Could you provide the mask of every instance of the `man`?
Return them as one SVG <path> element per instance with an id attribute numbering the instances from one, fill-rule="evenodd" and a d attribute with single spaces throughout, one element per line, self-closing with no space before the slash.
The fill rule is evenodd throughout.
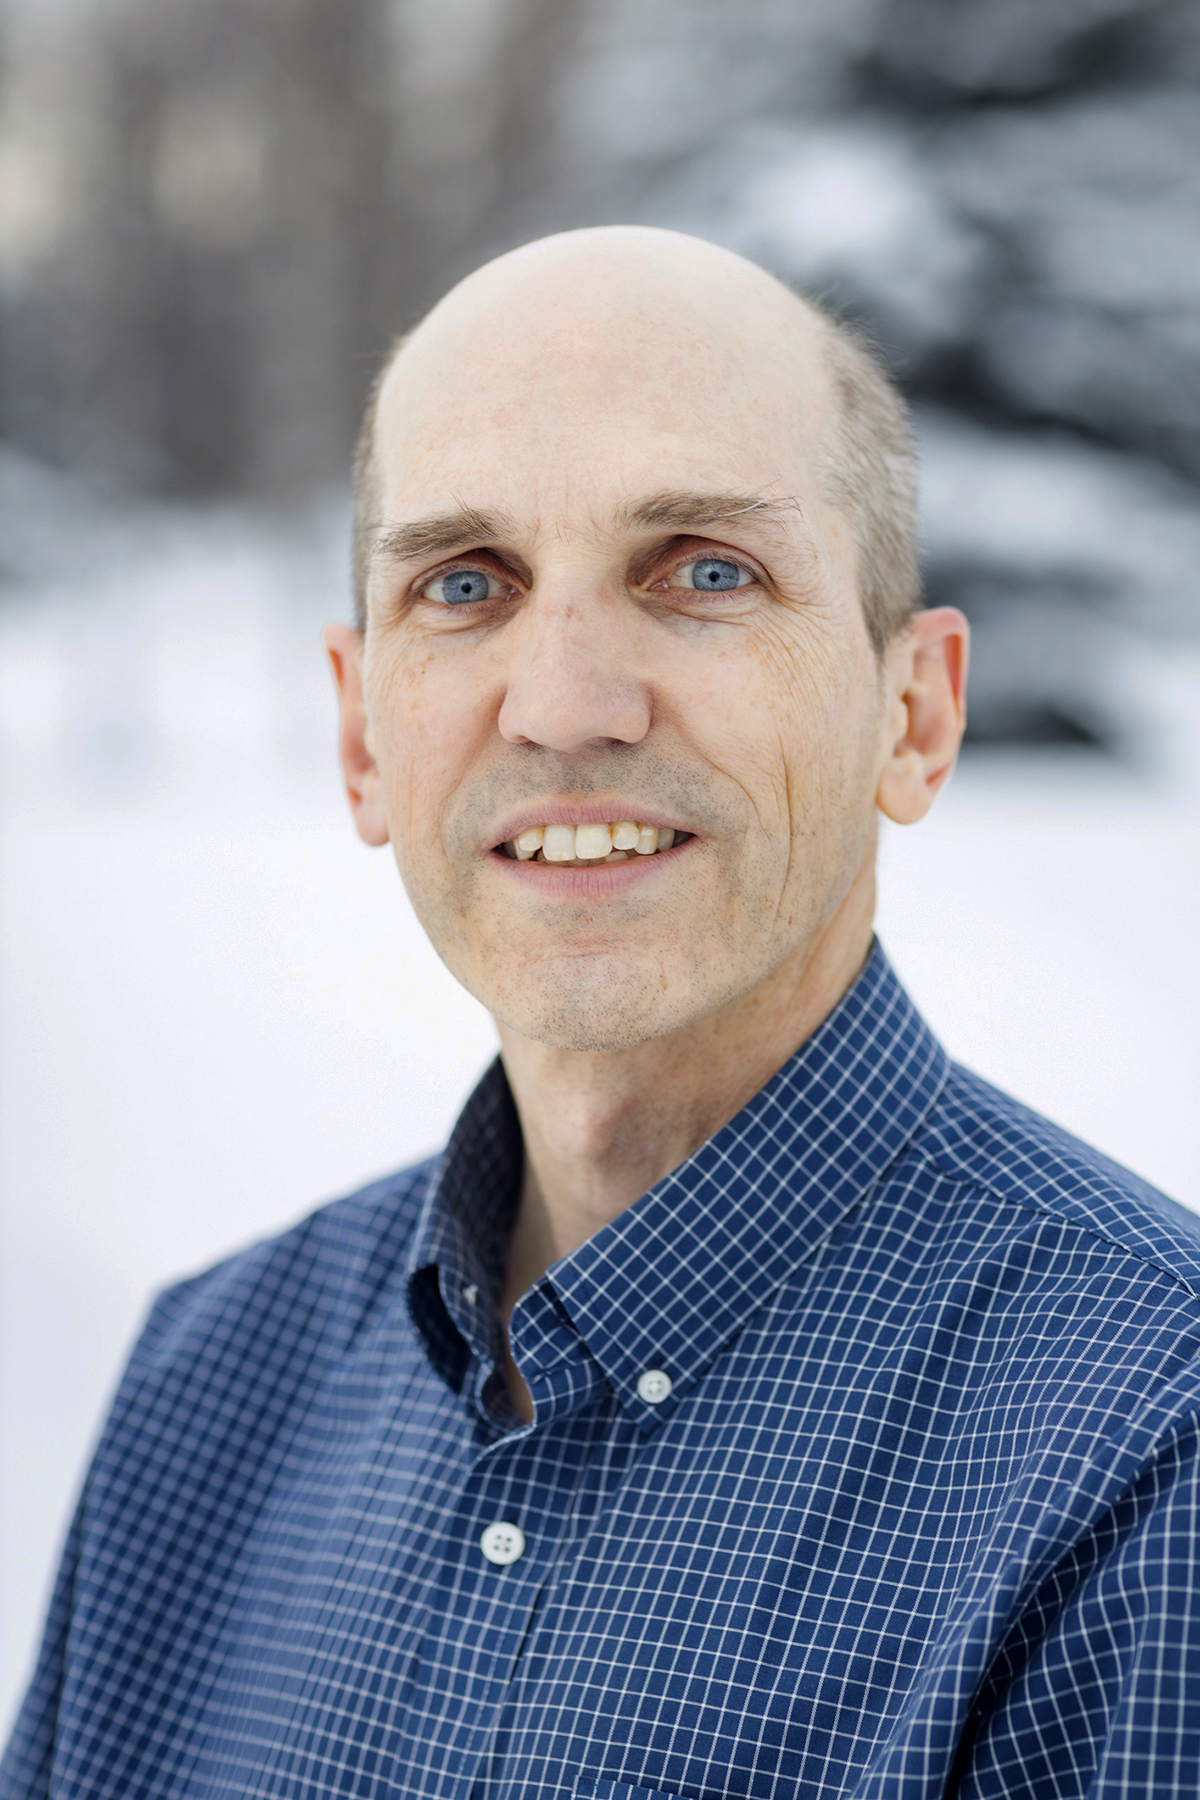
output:
<path id="1" fill-rule="evenodd" d="M 739 258 L 667 232 L 570 233 L 503 257 L 457 287 L 395 352 L 369 411 L 360 470 L 360 627 L 330 629 L 346 787 L 361 836 L 392 845 L 413 905 L 451 971 L 494 1012 L 502 1046 L 439 1160 L 390 1178 L 164 1296 L 135 1353 L 84 1489 L 34 1686 L 4 1770 L 5 1797 L 579 1796 L 581 1800 L 1194 1794 L 1200 1781 L 1195 1579 L 1200 1243 L 1191 1220 L 1139 1183 L 947 1062 L 871 939 L 876 817 L 918 821 L 951 771 L 962 729 L 967 627 L 955 610 L 916 611 L 910 453 L 899 402 L 844 330 Z"/>

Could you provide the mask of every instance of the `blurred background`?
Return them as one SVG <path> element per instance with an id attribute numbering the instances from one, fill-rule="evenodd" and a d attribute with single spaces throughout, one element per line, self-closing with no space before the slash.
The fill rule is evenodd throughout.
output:
<path id="1" fill-rule="evenodd" d="M 383 347 L 461 273 L 510 244 L 555 228 L 625 219 L 677 226 L 734 247 L 838 306 L 878 341 L 914 404 L 922 452 L 928 592 L 967 609 L 976 637 L 968 752 L 931 821 L 883 842 L 881 935 L 932 1023 L 961 1058 L 1200 1210 L 1200 6 L 1189 0 L 157 0 L 0 0 L 0 1174 L 3 1184 L 3 1712 L 23 1680 L 51 1559 L 94 1425 L 152 1289 L 438 1142 L 494 1043 L 490 1025 L 423 944 L 386 856 L 363 851 L 342 815 L 319 625 L 347 611 L 348 457 L 364 395 Z"/>

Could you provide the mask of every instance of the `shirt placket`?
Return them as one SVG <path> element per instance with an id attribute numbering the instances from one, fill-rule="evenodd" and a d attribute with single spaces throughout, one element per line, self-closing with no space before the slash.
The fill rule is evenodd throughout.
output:
<path id="1" fill-rule="evenodd" d="M 486 1765 L 500 1712 L 544 1588 L 578 1529 L 576 1502 L 595 1437 L 598 1413 L 607 1413 L 611 1392 L 570 1328 L 538 1339 L 548 1370 L 523 1362 L 536 1405 L 536 1421 L 473 1448 L 457 1505 L 446 1522 L 439 1580 L 414 1681 L 406 1731 L 396 1759 L 399 1794 L 468 1797 Z"/>

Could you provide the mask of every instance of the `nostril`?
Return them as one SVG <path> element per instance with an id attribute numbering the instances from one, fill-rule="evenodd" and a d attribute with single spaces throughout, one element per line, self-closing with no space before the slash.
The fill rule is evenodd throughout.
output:
<path id="1" fill-rule="evenodd" d="M 622 677 L 610 680 L 598 674 L 569 679 L 561 670 L 545 671 L 539 676 L 529 673 L 511 682 L 500 709 L 498 723 L 501 736 L 510 743 L 546 748 L 565 755 L 605 750 L 642 741 L 649 731 L 652 713 L 649 695 L 639 680 Z"/>

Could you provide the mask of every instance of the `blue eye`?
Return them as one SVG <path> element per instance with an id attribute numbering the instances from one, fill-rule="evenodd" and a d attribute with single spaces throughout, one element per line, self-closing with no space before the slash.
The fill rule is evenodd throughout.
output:
<path id="1" fill-rule="evenodd" d="M 493 580 L 485 571 L 464 569 L 440 576 L 428 583 L 421 591 L 427 597 L 454 606 L 476 603 L 493 596 Z"/>
<path id="2" fill-rule="evenodd" d="M 672 579 L 671 585 L 691 588 L 696 591 L 725 591 L 735 589 L 748 584 L 751 578 L 747 572 L 734 562 L 723 558 L 705 557 L 679 568 Z"/>

